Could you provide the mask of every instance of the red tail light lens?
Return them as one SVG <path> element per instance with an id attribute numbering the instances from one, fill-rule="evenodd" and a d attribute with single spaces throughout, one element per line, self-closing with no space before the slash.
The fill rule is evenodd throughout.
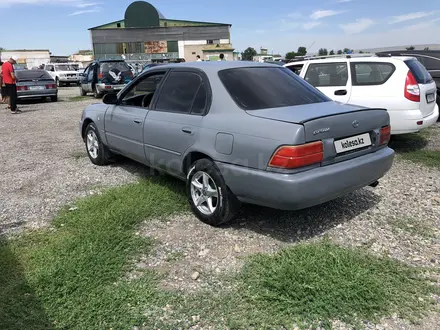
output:
<path id="1" fill-rule="evenodd" d="M 420 89 L 418 84 L 414 76 L 411 71 L 408 71 L 407 78 L 406 76 L 405 84 L 404 95 L 408 100 L 416 102 L 420 102 Z"/>
<path id="2" fill-rule="evenodd" d="M 44 87 L 47 89 L 56 89 L 56 84 L 49 84 Z"/>
<path id="3" fill-rule="evenodd" d="M 25 91 L 29 89 L 28 86 L 17 86 L 17 91 Z"/>
<path id="4" fill-rule="evenodd" d="M 380 131 L 380 145 L 386 144 L 390 141 L 391 131 L 391 127 L 389 126 L 384 126 L 386 127 L 382 127 Z"/>
<path id="5" fill-rule="evenodd" d="M 323 159 L 323 145 L 321 141 L 295 146 L 283 146 L 276 150 L 269 163 L 269 167 L 274 167 L 287 169 L 291 169 L 298 168 L 313 164 L 320 163 Z"/>
<path id="6" fill-rule="evenodd" d="M 103 74 L 101 73 L 98 74 L 98 79 L 102 79 L 103 78 Z"/>

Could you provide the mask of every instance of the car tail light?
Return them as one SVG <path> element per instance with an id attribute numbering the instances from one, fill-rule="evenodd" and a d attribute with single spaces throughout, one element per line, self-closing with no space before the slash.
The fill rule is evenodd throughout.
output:
<path id="1" fill-rule="evenodd" d="M 110 85 L 105 85 L 105 89 L 110 89 L 113 87 Z"/>
<path id="2" fill-rule="evenodd" d="M 323 159 L 323 145 L 321 141 L 295 146 L 283 146 L 277 149 L 277 150 L 272 157 L 269 163 L 269 167 L 274 167 L 288 169 L 298 168 L 313 164 L 320 163 Z"/>
<path id="3" fill-rule="evenodd" d="M 416 102 L 420 102 L 420 89 L 418 84 L 414 76 L 411 71 L 408 71 L 407 78 L 406 76 L 405 84 L 404 95 L 408 100 Z"/>
<path id="4" fill-rule="evenodd" d="M 380 145 L 386 144 L 390 141 L 391 131 L 391 127 L 389 126 L 384 126 L 386 127 L 382 127 L 380 131 Z"/>
<path id="5" fill-rule="evenodd" d="M 17 86 L 17 91 L 24 91 L 29 89 L 28 86 Z"/>
<path id="6" fill-rule="evenodd" d="M 47 89 L 56 89 L 56 84 L 49 84 L 44 87 Z"/>
<path id="7" fill-rule="evenodd" d="M 103 78 L 103 74 L 101 73 L 98 74 L 98 79 L 102 79 Z"/>

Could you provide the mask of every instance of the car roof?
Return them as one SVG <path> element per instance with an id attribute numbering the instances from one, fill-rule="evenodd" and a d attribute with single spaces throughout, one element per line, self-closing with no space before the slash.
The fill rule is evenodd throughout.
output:
<path id="1" fill-rule="evenodd" d="M 228 69 L 241 68 L 261 67 L 274 68 L 278 68 L 283 67 L 277 64 L 270 64 L 257 62 L 245 61 L 203 61 L 201 62 L 193 62 L 173 63 L 165 64 L 160 66 L 160 68 L 150 68 L 153 70 L 162 70 L 165 68 L 185 68 L 198 69 L 208 73 L 214 74 L 222 70 Z"/>
<path id="2" fill-rule="evenodd" d="M 413 56 L 363 56 L 353 57 L 349 58 L 343 55 L 339 57 L 325 58 L 320 58 L 297 61 L 287 63 L 283 66 L 288 67 L 298 65 L 302 65 L 309 62 L 312 63 L 332 63 L 344 61 L 348 60 L 351 62 L 391 62 L 395 60 L 403 61 L 415 59 Z"/>

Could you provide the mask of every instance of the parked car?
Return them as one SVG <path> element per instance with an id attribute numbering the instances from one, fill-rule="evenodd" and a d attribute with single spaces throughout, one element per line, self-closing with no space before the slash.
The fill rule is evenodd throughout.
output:
<path id="1" fill-rule="evenodd" d="M 145 64 L 143 67 L 142 72 L 143 72 L 151 68 L 161 65 L 164 65 L 161 63 L 147 63 L 149 64 Z"/>
<path id="2" fill-rule="evenodd" d="M 387 109 L 390 116 L 391 128 L 391 134 L 415 133 L 434 124 L 439 116 L 439 108 L 436 103 L 436 86 L 434 81 L 422 64 L 413 57 L 370 56 L 372 55 L 355 57 L 343 56 L 328 58 L 311 59 L 303 61 L 292 62 L 285 65 L 329 97 L 338 102 L 374 108 L 378 107 Z"/>
<path id="3" fill-rule="evenodd" d="M 95 98 L 101 98 L 104 94 L 117 92 L 123 89 L 133 78 L 133 74 L 128 64 L 123 60 L 99 60 L 91 63 L 80 76 L 80 95 L 84 96 L 92 92 Z"/>
<path id="4" fill-rule="evenodd" d="M 58 99 L 58 89 L 54 79 L 50 75 L 47 71 L 38 69 L 39 70 L 20 70 L 16 71 L 17 81 L 17 96 L 19 100 L 24 99 L 37 98 L 45 100 L 46 98 L 50 97 L 51 101 L 56 102 Z"/>
<path id="5" fill-rule="evenodd" d="M 79 77 L 78 73 L 72 66 L 68 64 L 56 63 L 51 63 L 46 65 L 45 66 L 45 70 L 49 72 L 52 77 L 56 82 L 57 86 L 60 87 L 66 85 L 74 84 L 77 85 L 79 81 Z"/>
<path id="6" fill-rule="evenodd" d="M 281 66 L 250 62 L 225 62 L 198 62 L 157 66 L 141 74 L 117 94 L 106 94 L 102 103 L 91 105 L 84 109 L 79 124 L 81 135 L 91 162 L 97 165 L 107 164 L 115 154 L 120 154 L 186 181 L 186 191 L 190 205 L 200 220 L 211 225 L 218 225 L 231 219 L 237 213 L 241 201 L 286 210 L 296 210 L 320 204 L 368 185 L 376 186 L 379 180 L 392 166 L 394 151 L 387 146 L 390 136 L 389 115 L 385 109 L 368 109 L 357 106 L 343 105 L 333 101 L 287 69 Z"/>
<path id="7" fill-rule="evenodd" d="M 436 84 L 437 88 L 437 103 L 440 108 L 440 51 L 430 50 L 402 50 L 400 51 L 382 52 L 382 54 L 389 54 L 393 56 L 409 56 L 417 58 L 418 61 L 423 64 L 434 80 Z"/>

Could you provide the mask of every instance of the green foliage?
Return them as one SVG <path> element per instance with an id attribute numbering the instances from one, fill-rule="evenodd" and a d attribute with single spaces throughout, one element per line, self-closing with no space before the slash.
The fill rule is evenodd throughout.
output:
<path id="1" fill-rule="evenodd" d="M 254 56 L 258 55 L 257 54 L 257 51 L 253 48 L 252 47 L 248 47 L 243 53 L 242 51 L 242 60 L 248 61 L 252 61 Z"/>

